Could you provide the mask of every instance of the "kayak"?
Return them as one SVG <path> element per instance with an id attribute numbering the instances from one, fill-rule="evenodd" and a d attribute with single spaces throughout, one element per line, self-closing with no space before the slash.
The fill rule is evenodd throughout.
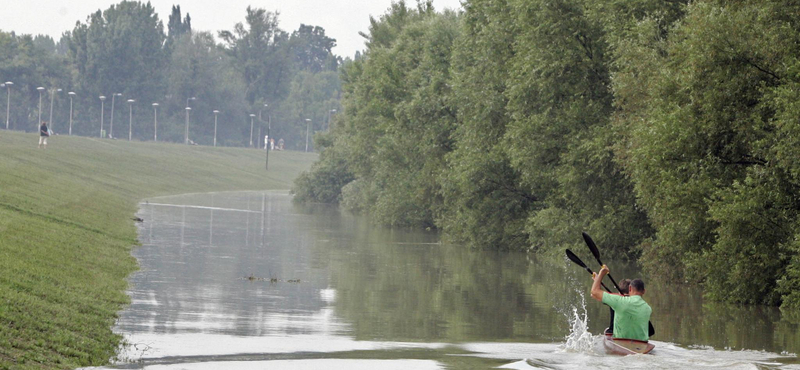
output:
<path id="1" fill-rule="evenodd" d="M 655 345 L 645 341 L 631 339 L 613 338 L 611 334 L 605 334 L 603 340 L 603 344 L 606 351 L 612 354 L 622 355 L 641 354 L 648 354 L 654 349 Z"/>

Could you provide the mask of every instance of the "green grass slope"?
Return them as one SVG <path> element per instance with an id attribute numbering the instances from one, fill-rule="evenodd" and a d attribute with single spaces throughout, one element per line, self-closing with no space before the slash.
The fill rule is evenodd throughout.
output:
<path id="1" fill-rule="evenodd" d="M 0 369 L 52 369 L 104 364 L 113 356 L 121 338 L 111 332 L 117 313 L 128 302 L 126 277 L 136 269 L 136 262 L 129 252 L 138 242 L 133 217 L 140 199 L 153 196 L 197 192 L 237 190 L 289 189 L 292 181 L 316 159 L 316 154 L 293 152 L 270 152 L 270 171 L 264 169 L 264 150 L 203 147 L 161 143 L 147 143 L 60 136 L 50 138 L 48 149 L 37 149 L 38 138 L 32 134 L 0 131 Z"/>

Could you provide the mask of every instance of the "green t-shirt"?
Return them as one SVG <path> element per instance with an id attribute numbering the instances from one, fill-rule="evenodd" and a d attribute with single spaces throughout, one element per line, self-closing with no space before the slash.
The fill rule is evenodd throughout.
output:
<path id="1" fill-rule="evenodd" d="M 651 307 L 639 295 L 631 296 L 619 296 L 603 292 L 602 302 L 614 309 L 615 313 L 613 333 L 613 338 L 619 338 L 634 339 L 644 341 L 649 340 L 648 331 L 648 324 L 652 311 Z"/>

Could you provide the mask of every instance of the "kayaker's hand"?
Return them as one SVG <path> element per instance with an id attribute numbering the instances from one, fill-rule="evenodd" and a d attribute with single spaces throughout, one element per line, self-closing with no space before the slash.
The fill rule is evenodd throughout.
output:
<path id="1" fill-rule="evenodd" d="M 603 265 L 599 273 L 600 275 L 604 276 L 608 274 L 610 272 L 607 266 L 605 265 Z"/>

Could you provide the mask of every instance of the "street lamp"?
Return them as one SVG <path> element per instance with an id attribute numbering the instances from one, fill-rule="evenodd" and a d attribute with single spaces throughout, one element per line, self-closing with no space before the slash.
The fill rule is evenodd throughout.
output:
<path id="1" fill-rule="evenodd" d="M 269 104 L 265 103 L 264 104 L 264 108 L 259 110 L 258 118 L 260 123 L 263 123 L 263 119 L 262 114 L 263 110 L 267 108 Z M 260 147 L 260 143 L 261 137 L 262 139 L 261 132 L 262 127 L 260 124 L 259 126 L 259 130 L 256 142 L 256 147 Z M 267 140 L 266 139 L 265 142 L 265 148 L 268 144 Z"/>
<path id="2" fill-rule="evenodd" d="M 114 139 L 113 130 L 114 108 L 115 104 L 114 101 L 116 96 L 122 96 L 122 93 L 116 93 L 112 94 L 112 105 L 111 110 L 110 125 L 109 136 Z"/>
<path id="3" fill-rule="evenodd" d="M 70 137 L 72 135 L 73 115 L 73 97 L 77 94 L 73 92 L 68 92 L 68 95 L 70 99 L 70 112 L 69 129 L 69 133 Z"/>
<path id="4" fill-rule="evenodd" d="M 214 132 L 213 146 L 216 147 L 217 141 L 217 118 L 219 111 L 220 110 L 213 110 L 214 116 L 215 117 Z"/>
<path id="5" fill-rule="evenodd" d="M 186 111 L 186 115 L 185 134 L 185 144 L 189 145 L 189 116 L 191 109 L 192 108 L 187 106 L 185 109 Z"/>
<path id="6" fill-rule="evenodd" d="M 267 108 L 268 112 L 268 116 L 267 139 L 265 144 L 266 148 L 266 155 L 265 166 L 265 170 L 268 170 L 268 163 L 269 153 L 271 149 L 269 141 L 271 140 L 270 134 L 271 124 L 271 114 L 268 108 L 268 104 L 264 104 L 265 108 Z"/>
<path id="7" fill-rule="evenodd" d="M 42 92 L 46 89 L 43 87 L 37 87 L 37 89 L 39 92 L 39 106 L 38 121 L 40 121 L 36 124 L 37 128 L 40 124 L 41 126 L 42 119 L 41 121 L 42 97 Z"/>
<path id="8" fill-rule="evenodd" d="M 154 141 L 157 142 L 157 107 L 160 105 L 157 103 L 152 103 L 152 105 L 154 109 Z"/>
<path id="9" fill-rule="evenodd" d="M 9 128 L 10 107 L 10 88 L 13 84 L 13 82 L 9 81 L 8 81 L 3 84 L 7 89 L 7 105 L 6 130 L 10 129 Z"/>
<path id="10" fill-rule="evenodd" d="M 328 112 L 328 116 L 327 131 L 330 131 L 330 127 L 331 125 L 332 115 L 336 113 L 337 111 L 336 109 L 332 109 Z"/>
<path id="11" fill-rule="evenodd" d="M 101 118 L 100 135 L 99 133 L 100 138 L 103 138 L 104 117 L 104 100 L 107 98 L 104 96 L 100 96 L 99 98 L 101 101 Z"/>
<path id="12" fill-rule="evenodd" d="M 265 148 L 268 147 L 269 143 L 269 132 L 267 132 L 267 135 L 265 139 Z M 264 103 L 264 109 L 267 110 L 268 110 L 268 104 L 266 103 Z M 260 117 L 260 120 L 263 124 L 263 118 Z M 261 137 L 261 132 L 259 129 L 259 137 Z M 268 112 L 268 117 L 269 115 L 269 110 Z M 269 131 L 269 128 L 266 130 Z M 261 114 L 261 109 L 260 112 Z"/>
<path id="13" fill-rule="evenodd" d="M 305 152 L 308 152 L 308 143 L 309 131 L 311 119 L 305 119 L 305 120 L 307 123 L 306 144 L 305 147 Z"/>
<path id="14" fill-rule="evenodd" d="M 132 139 L 132 104 L 136 101 L 133 99 L 128 99 L 127 101 L 129 104 L 129 141 L 133 140 Z"/>
<path id="15" fill-rule="evenodd" d="M 59 88 L 54 88 L 50 90 L 51 94 L 51 100 L 50 109 L 49 124 L 50 124 L 49 128 L 50 130 L 54 130 L 53 125 L 53 113 L 54 97 L 56 92 L 60 92 L 63 90 Z"/>
<path id="16" fill-rule="evenodd" d="M 253 147 L 253 125 L 255 114 L 250 114 L 251 120 L 250 139 L 250 147 Z"/>
<path id="17" fill-rule="evenodd" d="M 190 107 L 189 101 L 193 101 L 196 100 L 196 97 L 190 97 L 188 98 L 187 99 L 186 106 L 189 107 Z"/>

